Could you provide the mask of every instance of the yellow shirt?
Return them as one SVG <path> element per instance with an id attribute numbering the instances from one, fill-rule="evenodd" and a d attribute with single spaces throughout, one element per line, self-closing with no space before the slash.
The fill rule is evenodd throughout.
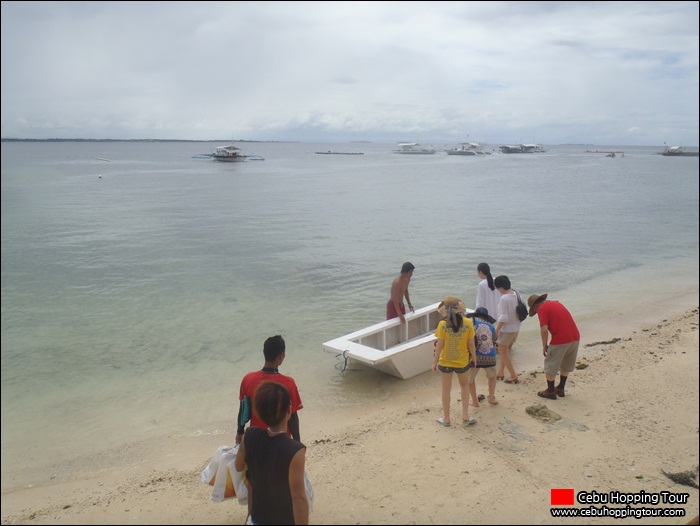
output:
<path id="1" fill-rule="evenodd" d="M 446 329 L 446 320 L 440 321 L 436 330 L 435 335 L 439 340 L 444 340 L 444 343 L 439 360 L 438 364 L 444 367 L 463 368 L 469 365 L 470 359 L 468 344 L 469 340 L 474 338 L 475 332 L 473 321 L 469 318 L 463 316 L 463 323 L 459 331 L 455 333 L 452 329 Z"/>

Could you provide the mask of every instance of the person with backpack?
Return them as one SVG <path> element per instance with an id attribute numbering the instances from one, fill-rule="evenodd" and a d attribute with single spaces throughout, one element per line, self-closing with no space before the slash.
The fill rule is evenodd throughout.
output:
<path id="1" fill-rule="evenodd" d="M 498 347 L 499 363 L 496 378 L 503 380 L 505 368 L 510 373 L 510 377 L 505 379 L 505 383 L 512 384 L 519 384 L 519 380 L 515 371 L 513 363 L 510 355 L 511 350 L 517 339 L 521 324 L 517 311 L 518 301 L 518 294 L 511 287 L 511 282 L 509 278 L 503 274 L 494 279 L 494 284 L 501 294 L 498 305 L 498 314 L 495 329 L 498 342 Z"/>
<path id="2" fill-rule="evenodd" d="M 484 370 L 488 380 L 488 403 L 492 405 L 499 404 L 495 397 L 496 379 L 496 369 L 497 355 L 495 347 L 497 339 L 494 324 L 496 320 L 490 316 L 487 309 L 483 307 L 479 307 L 474 312 L 466 315 L 474 320 L 475 332 L 475 343 L 477 362 L 476 367 L 469 370 L 469 383 L 470 395 L 472 400 L 471 405 L 474 407 L 479 407 L 479 400 L 477 396 L 475 381 L 477 375 L 480 370 Z"/>

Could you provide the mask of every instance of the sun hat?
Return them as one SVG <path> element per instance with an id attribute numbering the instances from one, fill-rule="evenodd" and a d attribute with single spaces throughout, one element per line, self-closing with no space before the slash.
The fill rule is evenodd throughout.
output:
<path id="1" fill-rule="evenodd" d="M 447 295 L 441 302 L 438 307 L 438 312 L 441 316 L 445 317 L 447 314 L 447 309 L 450 307 L 456 307 L 455 312 L 457 314 L 462 314 L 466 313 L 466 307 L 464 303 L 460 299 L 455 296 L 451 295 Z"/>
<path id="2" fill-rule="evenodd" d="M 484 307 L 479 307 L 473 312 L 467 314 L 467 317 L 478 317 L 492 324 L 496 322 L 496 321 L 493 317 L 489 315 L 488 310 Z"/>
<path id="3" fill-rule="evenodd" d="M 527 301 L 529 308 L 529 316 L 531 317 L 535 315 L 533 308 L 535 305 L 545 301 L 548 295 L 548 294 L 539 295 L 533 294 L 529 296 Z"/>

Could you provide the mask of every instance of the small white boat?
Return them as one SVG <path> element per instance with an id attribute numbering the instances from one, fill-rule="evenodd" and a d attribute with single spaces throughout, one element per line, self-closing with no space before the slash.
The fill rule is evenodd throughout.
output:
<path id="1" fill-rule="evenodd" d="M 441 317 L 437 310 L 440 302 L 405 314 L 406 323 L 402 324 L 398 317 L 391 320 L 387 320 L 329 341 L 322 344 L 324 351 L 355 360 L 381 371 L 403 379 L 408 379 L 431 370 L 436 339 L 434 334 Z"/>
<path id="2" fill-rule="evenodd" d="M 398 145 L 399 149 L 395 150 L 394 149 L 394 153 L 403 154 L 433 154 L 437 152 L 433 146 L 425 147 L 417 143 L 399 143 Z"/>
<path id="3" fill-rule="evenodd" d="M 466 142 L 464 143 L 460 143 L 453 148 L 447 149 L 444 151 L 449 155 L 459 155 L 466 156 L 487 155 L 492 152 L 485 151 L 482 144 L 473 142 Z"/>

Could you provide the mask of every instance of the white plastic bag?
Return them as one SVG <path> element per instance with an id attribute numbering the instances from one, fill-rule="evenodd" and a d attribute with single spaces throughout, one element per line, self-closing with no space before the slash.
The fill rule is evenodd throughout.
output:
<path id="1" fill-rule="evenodd" d="M 235 497 L 236 493 L 231 472 L 230 472 L 228 464 L 234 462 L 238 447 L 233 448 L 229 446 L 220 446 L 215 453 L 210 463 L 201 474 L 201 479 L 203 482 L 213 486 L 211 499 L 216 502 Z"/>

